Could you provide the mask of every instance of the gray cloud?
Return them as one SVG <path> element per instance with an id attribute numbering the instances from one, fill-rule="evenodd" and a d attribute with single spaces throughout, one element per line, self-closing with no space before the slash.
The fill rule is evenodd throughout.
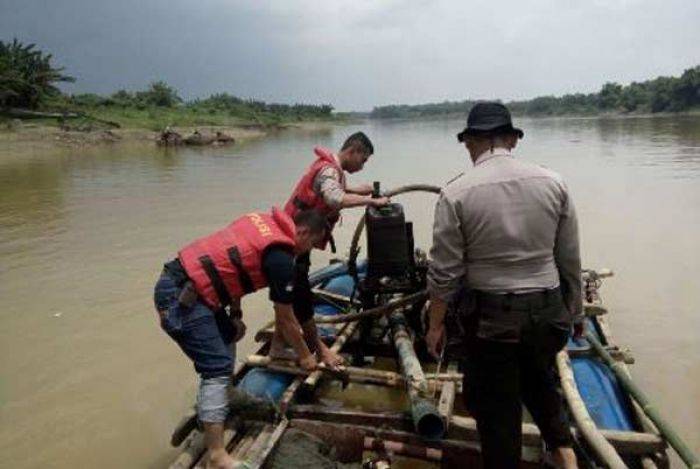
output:
<path id="1" fill-rule="evenodd" d="M 457 0 L 372 0 L 246 2 L 230 0 L 124 0 L 119 2 L 100 0 L 0 0 L 0 39 L 21 38 L 50 51 L 79 81 L 66 87 L 67 91 L 109 93 L 119 88 L 138 89 L 155 79 L 165 79 L 189 98 L 225 91 L 241 96 L 281 102 L 333 103 L 339 109 L 364 110 L 378 104 L 457 100 L 476 97 L 509 99 L 596 90 L 606 81 L 628 82 L 677 73 L 700 62 L 700 2 L 693 0 L 552 0 L 469 2 Z"/>

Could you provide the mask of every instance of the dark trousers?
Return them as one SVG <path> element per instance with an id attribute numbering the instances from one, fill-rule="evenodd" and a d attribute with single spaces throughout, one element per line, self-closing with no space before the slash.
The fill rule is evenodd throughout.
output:
<path id="1" fill-rule="evenodd" d="M 571 446 L 572 440 L 554 369 L 555 355 L 566 343 L 569 332 L 561 296 L 557 293 L 548 297 L 514 295 L 507 306 L 499 304 L 500 300 L 476 301 L 476 310 L 470 325 L 475 333 L 467 342 L 466 357 L 463 363 L 464 373 L 464 397 L 466 406 L 476 419 L 482 447 L 482 455 L 485 467 L 503 469 L 518 468 L 521 457 L 521 439 L 522 405 L 526 406 L 540 430 L 543 438 L 550 450 L 560 447 Z M 518 328 L 509 336 L 517 339 L 508 341 L 498 340 L 505 332 L 500 328 L 496 336 L 490 337 L 490 331 L 494 331 L 493 321 L 498 318 L 499 308 L 504 317 L 520 317 L 510 325 Z M 486 315 L 486 329 L 479 329 L 478 320 Z"/>

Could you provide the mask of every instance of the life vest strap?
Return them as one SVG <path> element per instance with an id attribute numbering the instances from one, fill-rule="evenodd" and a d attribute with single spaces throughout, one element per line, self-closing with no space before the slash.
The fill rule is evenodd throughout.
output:
<path id="1" fill-rule="evenodd" d="M 253 293 L 255 290 L 252 279 L 248 273 L 244 268 L 238 248 L 234 246 L 227 251 L 229 259 L 232 265 L 237 269 L 238 273 L 238 277 L 242 288 L 245 294 Z"/>
<path id="2" fill-rule="evenodd" d="M 230 305 L 232 302 L 231 296 L 226 288 L 212 259 L 208 255 L 204 255 L 198 258 L 217 295 L 222 306 Z"/>
<path id="3" fill-rule="evenodd" d="M 311 208 L 311 205 L 308 204 L 303 201 L 297 196 L 296 195 L 293 199 L 293 203 L 296 208 L 301 211 L 307 210 Z"/>

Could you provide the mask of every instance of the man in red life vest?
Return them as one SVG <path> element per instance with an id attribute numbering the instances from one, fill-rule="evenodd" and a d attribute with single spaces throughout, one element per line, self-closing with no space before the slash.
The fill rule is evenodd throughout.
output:
<path id="1" fill-rule="evenodd" d="M 362 132 L 357 132 L 348 137 L 337 154 L 333 154 L 330 150 L 322 147 L 316 147 L 314 151 L 316 158 L 307 169 L 297 184 L 284 209 L 291 217 L 303 210 L 314 210 L 324 215 L 327 221 L 328 229 L 327 234 L 316 247 L 323 250 L 330 242 L 331 248 L 335 253 L 332 231 L 339 218 L 341 209 L 368 205 L 381 206 L 386 205 L 390 200 L 386 197 L 372 198 L 373 185 L 365 184 L 355 187 L 348 186 L 344 172 L 353 173 L 360 171 L 374 151 L 372 141 Z M 311 256 L 307 253 L 297 258 L 294 285 L 294 308 L 302 321 L 313 317 L 313 302 L 308 277 Z M 280 349 L 280 337 L 274 337 L 270 354 L 286 358 L 284 351 Z M 333 357 L 330 351 L 324 350 L 324 354 L 332 361 L 340 363 L 341 359 L 337 356 Z M 315 342 L 311 337 L 306 339 Z"/>
<path id="2" fill-rule="evenodd" d="M 229 412 L 227 388 L 230 384 L 235 360 L 235 344 L 245 333 L 240 306 L 240 297 L 269 285 L 269 299 L 274 303 L 275 329 L 294 351 L 302 368 L 313 371 L 317 366 L 317 358 L 332 366 L 338 363 L 338 357 L 327 355 L 327 347 L 305 340 L 305 335 L 320 343 L 316 333 L 306 332 L 316 327 L 312 317 L 299 320 L 293 308 L 294 257 L 307 253 L 326 236 L 326 218 L 316 211 L 307 210 L 296 213 L 293 218 L 274 207 L 270 213 L 249 213 L 237 219 L 225 228 L 191 243 L 181 250 L 176 259 L 165 264 L 163 272 L 155 287 L 154 299 L 163 329 L 193 362 L 201 378 L 197 398 L 197 416 L 203 424 L 209 455 L 208 468 L 230 468 L 235 463 L 223 446 L 224 423 Z"/>

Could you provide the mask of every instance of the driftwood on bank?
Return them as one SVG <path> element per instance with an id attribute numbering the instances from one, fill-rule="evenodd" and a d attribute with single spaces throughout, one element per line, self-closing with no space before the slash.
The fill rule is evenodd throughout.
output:
<path id="1" fill-rule="evenodd" d="M 185 137 L 178 132 L 173 130 L 167 126 L 158 136 L 156 143 L 161 146 L 199 146 L 222 145 L 235 144 L 235 138 L 220 131 L 217 131 L 213 134 L 205 133 L 195 130 L 192 134 Z"/>
<path id="2" fill-rule="evenodd" d="M 18 108 L 0 108 L 0 114 L 11 118 L 26 119 L 40 119 L 45 118 L 62 120 L 69 119 L 77 119 L 81 118 L 88 119 L 114 128 L 118 128 L 122 127 L 119 123 L 112 121 L 101 119 L 82 112 L 51 112 L 35 111 Z"/>

